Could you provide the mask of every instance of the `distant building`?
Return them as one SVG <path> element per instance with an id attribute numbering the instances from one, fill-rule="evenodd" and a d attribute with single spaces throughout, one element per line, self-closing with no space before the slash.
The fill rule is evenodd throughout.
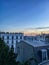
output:
<path id="1" fill-rule="evenodd" d="M 16 51 L 16 43 L 22 41 L 24 37 L 23 33 L 13 33 L 5 32 L 7 33 L 3 32 L 0 32 L 0 36 L 9 47 L 10 49 L 13 44 L 14 50 L 15 53 Z"/>

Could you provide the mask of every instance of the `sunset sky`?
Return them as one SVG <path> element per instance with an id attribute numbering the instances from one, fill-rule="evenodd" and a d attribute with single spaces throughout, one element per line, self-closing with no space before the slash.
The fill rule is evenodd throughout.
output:
<path id="1" fill-rule="evenodd" d="M 0 0 L 0 31 L 10 31 L 8 32 L 13 31 L 14 32 L 21 31 L 25 31 L 29 29 L 30 32 L 30 29 L 30 28 L 34 28 L 43 27 L 49 27 L 49 0 Z M 46 31 L 44 30 L 49 30 L 49 28 L 47 29 L 40 29 L 43 30 Z M 31 29 L 32 30 L 34 31 L 35 29 Z M 38 29 L 36 29 L 36 30 L 37 30 Z"/>

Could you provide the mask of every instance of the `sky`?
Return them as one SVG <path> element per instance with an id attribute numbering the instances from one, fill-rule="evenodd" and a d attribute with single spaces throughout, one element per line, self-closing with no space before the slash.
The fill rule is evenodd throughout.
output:
<path id="1" fill-rule="evenodd" d="M 0 31 L 10 31 L 8 32 L 12 31 L 15 32 L 13 31 L 17 32 L 15 31 L 20 31 L 24 30 L 28 28 L 32 28 L 43 27 L 49 27 L 49 0 L 0 0 Z"/>

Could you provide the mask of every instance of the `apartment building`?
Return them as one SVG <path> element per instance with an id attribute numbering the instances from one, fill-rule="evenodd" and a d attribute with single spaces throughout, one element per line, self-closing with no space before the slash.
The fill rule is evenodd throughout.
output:
<path id="1" fill-rule="evenodd" d="M 5 32 L 7 33 L 3 32 L 0 32 L 0 36 L 9 47 L 10 49 L 13 44 L 14 50 L 15 53 L 16 51 L 16 46 L 17 42 L 18 42 L 22 41 L 24 37 L 23 34 L 24 33 L 13 33 Z"/>

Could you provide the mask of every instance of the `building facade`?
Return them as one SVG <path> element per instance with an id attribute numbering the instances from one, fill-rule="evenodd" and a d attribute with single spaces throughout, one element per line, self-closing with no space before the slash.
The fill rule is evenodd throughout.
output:
<path id="1" fill-rule="evenodd" d="M 10 49 L 13 44 L 14 50 L 15 53 L 16 51 L 16 46 L 17 42 L 18 42 L 22 41 L 24 37 L 23 33 L 7 33 L 3 32 L 3 34 L 1 31 L 0 35 L 0 39 L 1 37 L 4 41 L 9 47 Z"/>

